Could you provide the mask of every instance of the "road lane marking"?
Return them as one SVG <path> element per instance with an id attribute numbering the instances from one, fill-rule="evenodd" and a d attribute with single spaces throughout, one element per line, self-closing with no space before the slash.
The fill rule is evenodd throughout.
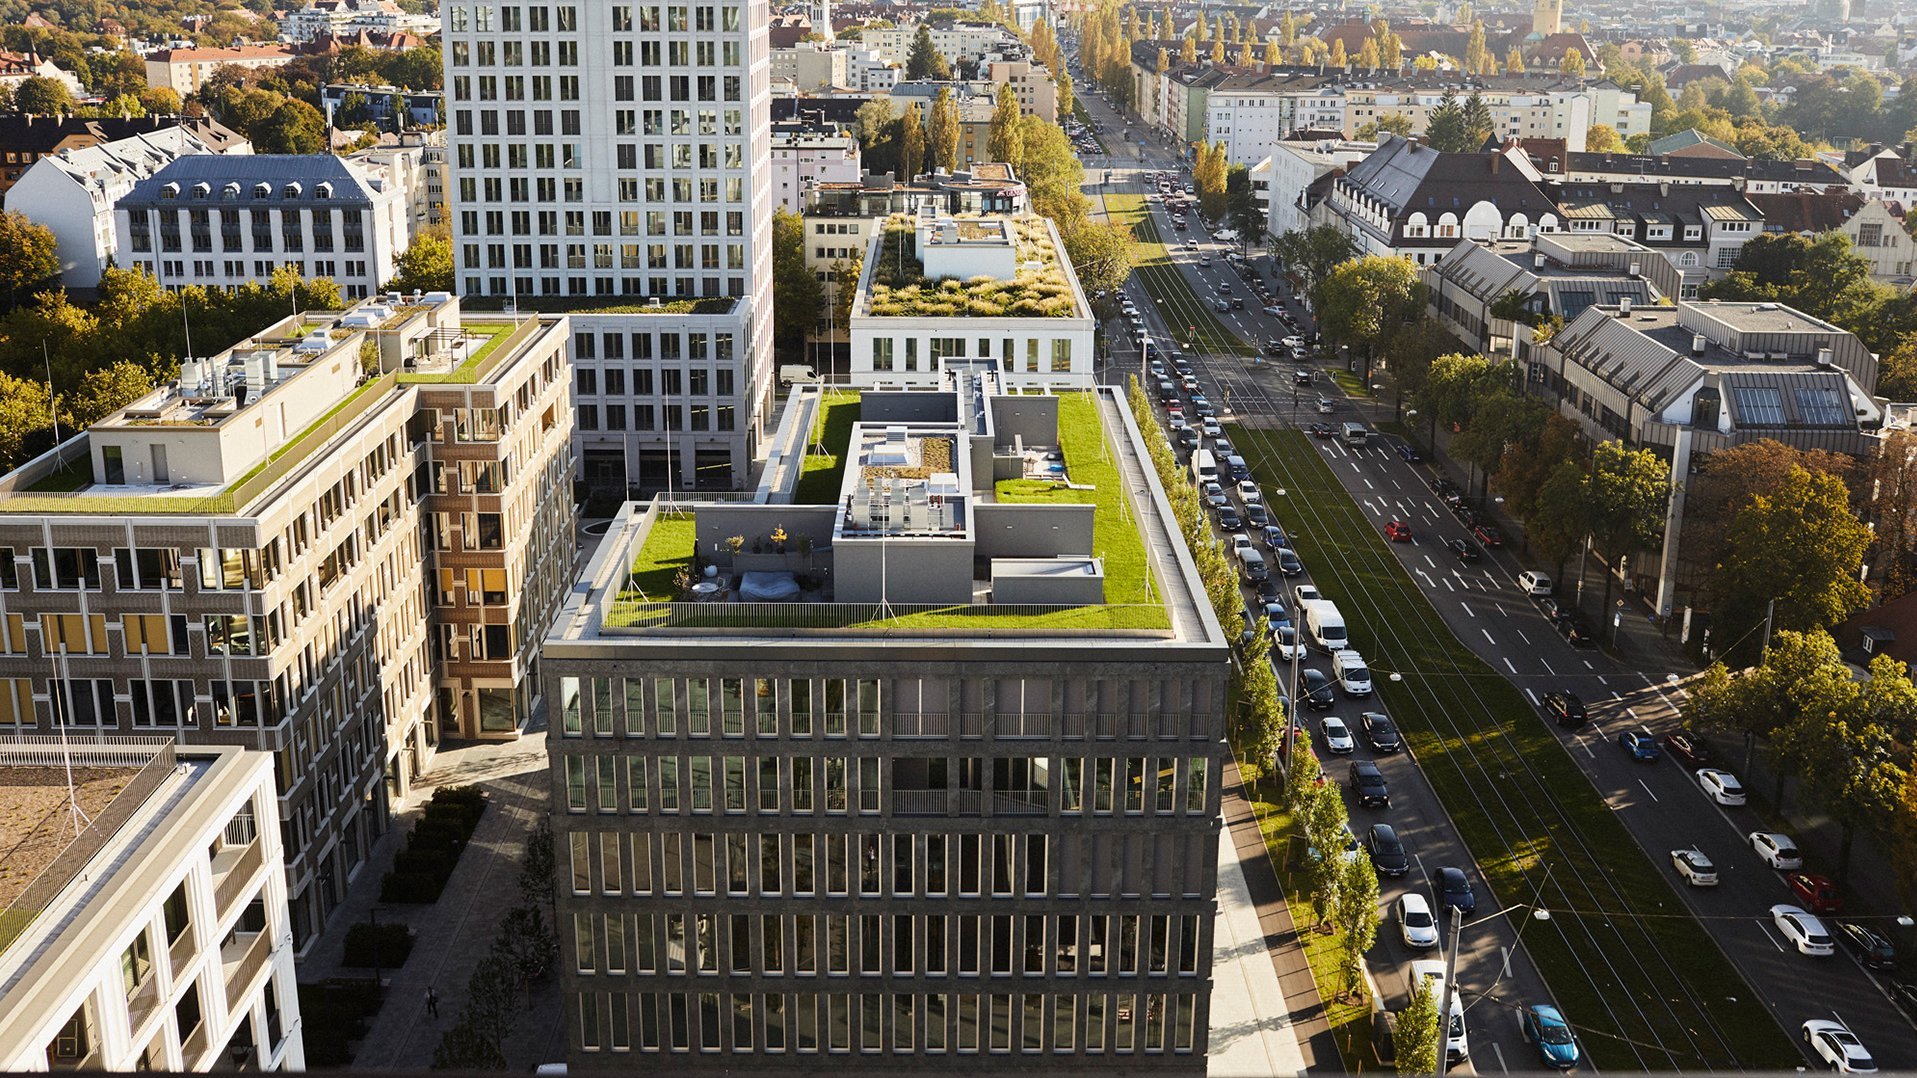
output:
<path id="1" fill-rule="evenodd" d="M 1468 616 L 1475 618 L 1476 614 L 1464 603 L 1460 601 L 1460 606 Z"/>
<path id="2" fill-rule="evenodd" d="M 1596 679 L 1603 685 L 1608 686 L 1608 680 L 1604 676 L 1600 675 Z"/>
<path id="3" fill-rule="evenodd" d="M 1548 674 L 1555 676 L 1555 670 L 1549 666 L 1548 662 L 1541 658 L 1540 657 L 1540 662 L 1546 670 Z"/>
<path id="4" fill-rule="evenodd" d="M 1456 591 L 1449 578 L 1443 578 L 1442 581 L 1448 590 L 1454 592 Z"/>
<path id="5" fill-rule="evenodd" d="M 1425 579 L 1427 586 L 1435 587 L 1435 581 L 1423 570 L 1414 570 Z"/>
<path id="6" fill-rule="evenodd" d="M 1434 560 L 1428 554 L 1424 556 L 1427 563 L 1432 569 L 1436 569 L 1437 567 Z"/>
<path id="7" fill-rule="evenodd" d="M 1524 690 L 1530 698 L 1534 706 L 1541 706 L 1539 698 L 1534 690 L 1529 687 Z"/>
<path id="8" fill-rule="evenodd" d="M 1507 657 L 1503 659 L 1510 673 L 1515 675 L 1517 672 L 1513 663 L 1512 660 Z"/>
<path id="9" fill-rule="evenodd" d="M 1760 929 L 1779 952 L 1787 953 L 1785 948 L 1781 945 L 1771 931 L 1769 927 L 1761 918 L 1757 923 Z"/>
<path id="10" fill-rule="evenodd" d="M 1489 643 L 1495 646 L 1495 641 L 1487 630 L 1481 630 Z"/>
<path id="11" fill-rule="evenodd" d="M 1514 629 L 1527 646 L 1531 644 L 1527 635 L 1523 633 L 1521 629 Z"/>
<path id="12" fill-rule="evenodd" d="M 1644 788 L 1645 792 L 1651 797 L 1654 802 L 1661 801 L 1659 799 L 1644 780 L 1640 779 L 1640 786 Z"/>
<path id="13" fill-rule="evenodd" d="M 1587 668 L 1591 670 L 1595 670 L 1595 668 L 1588 658 L 1583 661 Z"/>

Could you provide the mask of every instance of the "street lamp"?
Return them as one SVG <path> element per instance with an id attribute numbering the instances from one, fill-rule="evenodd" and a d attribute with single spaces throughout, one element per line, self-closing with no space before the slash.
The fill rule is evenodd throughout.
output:
<path id="1" fill-rule="evenodd" d="M 1478 926 L 1520 909 L 1532 909 L 1532 920 L 1541 922 L 1551 920 L 1550 910 L 1530 903 L 1516 903 L 1464 925 L 1458 911 L 1453 908 L 1451 916 L 1450 939 L 1445 958 L 1444 999 L 1440 1000 L 1439 1016 L 1441 1058 L 1445 1054 L 1450 1035 L 1450 1010 L 1457 995 L 1455 973 L 1460 944 L 1461 933 L 1464 928 Z M 1492 982 L 1493 986 L 1508 972 L 1511 952 L 1506 950 L 1505 963 L 1496 979 Z M 1518 932 L 1520 938 L 1524 925 L 1520 924 Z M 1546 878 L 1551 870 L 1547 865 Z M 1514 937 L 1514 950 L 1517 941 Z"/>

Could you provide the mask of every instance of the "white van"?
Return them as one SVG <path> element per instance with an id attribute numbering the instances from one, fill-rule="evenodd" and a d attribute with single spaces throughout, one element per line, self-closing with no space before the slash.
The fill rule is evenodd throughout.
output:
<path id="1" fill-rule="evenodd" d="M 1218 469 L 1215 458 L 1211 451 L 1206 449 L 1198 449 L 1193 452 L 1189 461 L 1190 473 L 1195 484 L 1201 486 L 1208 481 L 1216 481 L 1218 477 Z"/>
<path id="2" fill-rule="evenodd" d="M 1305 630 L 1311 646 L 1328 654 L 1344 650 L 1349 644 L 1346 625 L 1338 608 L 1333 602 L 1321 599 L 1302 604 Z"/>
<path id="3" fill-rule="evenodd" d="M 820 382 L 820 378 L 812 366 L 803 364 L 784 364 L 779 367 L 778 380 L 783 385 Z"/>
<path id="4" fill-rule="evenodd" d="M 1521 589 L 1531 596 L 1548 596 L 1552 594 L 1553 588 L 1553 582 L 1549 576 L 1541 572 L 1528 570 L 1518 574 L 1517 581 Z"/>
<path id="5" fill-rule="evenodd" d="M 1446 1064 L 1460 1063 L 1469 1057 L 1469 1049 L 1463 1014 L 1463 1004 L 1458 995 L 1454 993 L 1450 1010 L 1449 1028 L 1446 1038 Z M 1441 960 L 1421 960 L 1410 963 L 1407 986 L 1414 989 L 1419 979 L 1428 980 L 1435 1004 L 1442 1008 L 1445 989 L 1445 962 Z"/>
<path id="6" fill-rule="evenodd" d="M 1367 444 L 1369 431 L 1362 423 L 1352 422 L 1344 422 L 1341 427 L 1342 440 L 1347 444 L 1361 447 Z"/>

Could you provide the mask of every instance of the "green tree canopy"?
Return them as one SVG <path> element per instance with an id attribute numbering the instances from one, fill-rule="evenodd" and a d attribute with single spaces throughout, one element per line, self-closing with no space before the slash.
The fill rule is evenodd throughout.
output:
<path id="1" fill-rule="evenodd" d="M 56 282 L 62 271 L 56 238 L 51 230 L 35 222 L 22 213 L 10 210 L 0 213 L 0 293 L 8 297 L 8 303 L 16 302 L 30 291 Z"/>
<path id="2" fill-rule="evenodd" d="M 1748 662 L 1758 654 L 1766 611 L 1774 600 L 1773 629 L 1822 630 L 1836 625 L 1869 603 L 1869 589 L 1859 580 L 1862 558 L 1871 541 L 1870 529 L 1851 512 L 1849 491 L 1839 477 L 1793 465 L 1775 492 L 1755 494 L 1733 521 L 1725 538 L 1723 558 L 1708 584 L 1714 647 L 1730 660 Z"/>
<path id="3" fill-rule="evenodd" d="M 1297 278 L 1301 289 L 1306 295 L 1315 297 L 1319 286 L 1337 266 L 1356 257 L 1357 247 L 1349 235 L 1340 228 L 1330 225 L 1318 225 L 1302 230 L 1287 231 L 1273 240 L 1273 251 L 1289 273 Z"/>
<path id="4" fill-rule="evenodd" d="M 1434 1075 L 1438 1073 L 1441 1044 L 1439 1014 L 1440 1002 L 1432 990 L 1430 978 L 1417 977 L 1406 1006 L 1398 1012 L 1393 1035 L 1396 1069 L 1399 1075 Z"/>
<path id="5" fill-rule="evenodd" d="M 22 80 L 14 88 L 14 106 L 18 111 L 32 115 L 45 116 L 74 113 L 77 103 L 65 84 L 54 78 L 35 75 Z"/>
<path id="6" fill-rule="evenodd" d="M 988 152 L 992 160 L 1017 164 L 1023 157 L 1022 120 L 1019 103 L 1010 81 L 1000 85 L 997 96 L 996 105 L 989 129 Z"/>
<path id="7" fill-rule="evenodd" d="M 388 290 L 409 293 L 413 292 L 452 291 L 454 287 L 454 269 L 453 246 L 449 235 L 443 228 L 421 231 L 395 262 L 395 276 L 384 286 Z"/>
<path id="8" fill-rule="evenodd" d="M 824 305 L 823 286 L 806 263 L 803 218 L 779 206 L 774 212 L 773 231 L 774 339 L 776 347 L 785 361 L 797 361 L 808 334 L 817 322 Z"/>
<path id="9" fill-rule="evenodd" d="M 906 66 L 906 77 L 911 80 L 931 79 L 942 80 L 951 78 L 950 64 L 933 42 L 928 24 L 920 23 L 909 51 Z"/>

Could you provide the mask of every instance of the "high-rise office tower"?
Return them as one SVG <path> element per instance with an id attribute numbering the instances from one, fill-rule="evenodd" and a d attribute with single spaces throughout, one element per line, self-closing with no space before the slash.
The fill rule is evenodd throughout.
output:
<path id="1" fill-rule="evenodd" d="M 549 741 L 569 1061 L 576 1067 L 637 1068 L 650 1056 L 676 1071 L 857 1068 L 885 1073 L 941 1061 L 954 1071 L 1203 1073 L 1208 1043 L 1228 649 L 1121 393 L 1013 393 L 989 358 L 945 360 L 941 386 L 823 398 L 811 388 L 793 394 L 757 494 L 737 501 L 633 504 L 617 518 L 547 637 L 541 665 L 554 715 Z M 1052 503 L 1052 487 L 1070 481 L 1092 504 Z"/>
<path id="2" fill-rule="evenodd" d="M 772 369 L 768 6 L 764 0 L 658 3 L 456 2 L 444 7 L 456 276 L 466 300 L 571 311 L 580 474 L 588 483 L 623 494 L 628 487 L 730 489 L 742 482 L 767 418 Z"/>

